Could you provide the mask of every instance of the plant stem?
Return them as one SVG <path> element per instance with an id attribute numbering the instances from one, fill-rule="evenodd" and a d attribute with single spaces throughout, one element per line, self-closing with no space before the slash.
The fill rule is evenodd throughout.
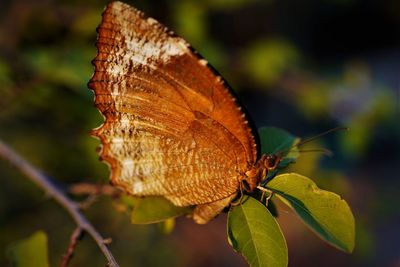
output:
<path id="1" fill-rule="evenodd" d="M 39 171 L 4 143 L 0 139 L 0 156 L 11 163 L 15 167 L 19 169 L 24 174 L 35 183 L 64 208 L 71 216 L 76 223 L 78 227 L 87 232 L 95 241 L 107 259 L 108 261 L 108 266 L 113 267 L 119 267 L 111 252 L 108 248 L 103 238 L 80 211 L 79 207 L 76 202 L 68 198 L 66 194 L 52 183 L 49 177 L 46 176 Z"/>

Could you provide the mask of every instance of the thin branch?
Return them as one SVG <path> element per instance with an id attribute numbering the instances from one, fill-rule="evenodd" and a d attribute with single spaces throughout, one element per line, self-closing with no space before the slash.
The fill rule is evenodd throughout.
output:
<path id="1" fill-rule="evenodd" d="M 85 183 L 78 183 L 70 185 L 68 191 L 70 194 L 79 195 L 88 195 L 87 199 L 79 203 L 79 206 L 81 210 L 87 209 L 88 208 L 97 200 L 100 195 L 104 195 L 109 196 L 113 198 L 117 198 L 121 196 L 122 191 L 110 185 L 106 184 L 101 184 L 87 183 L 83 182 Z"/>
<path id="2" fill-rule="evenodd" d="M 85 200 L 78 203 L 79 207 L 81 210 L 85 210 L 89 208 L 90 208 L 91 205 L 97 201 L 98 197 L 98 195 L 89 195 Z"/>
<path id="3" fill-rule="evenodd" d="M 69 263 L 72 258 L 76 247 L 78 243 L 79 239 L 82 235 L 83 232 L 81 228 L 79 227 L 77 227 L 73 232 L 71 235 L 69 244 L 67 250 L 67 252 L 63 255 L 62 260 L 60 267 L 67 267 Z"/>
<path id="4" fill-rule="evenodd" d="M 0 140 L 0 156 L 6 160 L 7 160 L 35 183 L 64 208 L 70 215 L 76 223 L 78 227 L 87 232 L 95 241 L 107 259 L 108 261 L 108 266 L 113 267 L 117 267 L 118 265 L 106 244 L 104 239 L 83 215 L 80 211 L 79 206 L 73 201 L 69 199 L 63 191 L 58 188 L 51 182 L 50 178 L 44 175 Z"/>
<path id="5" fill-rule="evenodd" d="M 112 197 L 116 197 L 120 196 L 122 192 L 118 189 L 110 185 L 106 184 L 102 185 L 103 184 L 83 183 L 82 183 L 71 184 L 68 190 L 69 193 L 76 195 L 106 195 Z"/>

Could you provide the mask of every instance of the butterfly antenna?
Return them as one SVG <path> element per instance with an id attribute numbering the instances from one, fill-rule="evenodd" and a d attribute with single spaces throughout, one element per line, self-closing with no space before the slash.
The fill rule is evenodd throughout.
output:
<path id="1" fill-rule="evenodd" d="M 319 138 L 332 132 L 343 130 L 347 130 L 350 128 L 340 126 L 328 130 L 326 131 L 304 140 L 291 146 L 290 148 L 276 152 L 275 154 L 282 154 L 289 153 L 293 148 L 302 146 L 303 145 Z M 330 150 L 322 148 L 321 149 L 317 149 L 303 150 L 299 152 L 321 152 L 328 156 L 332 156 L 333 154 Z"/>
<path id="2" fill-rule="evenodd" d="M 298 143 L 296 146 L 299 147 L 314 140 L 319 138 L 332 132 L 334 132 L 344 130 L 348 130 L 348 128 L 346 127 L 337 127 L 333 128 L 321 133 L 314 136 L 306 139 Z"/>
<path id="3" fill-rule="evenodd" d="M 330 157 L 333 156 L 333 152 L 331 150 L 323 148 L 317 148 L 315 149 L 309 149 L 299 150 L 300 153 L 309 152 L 319 152 L 324 154 L 325 155 Z"/>

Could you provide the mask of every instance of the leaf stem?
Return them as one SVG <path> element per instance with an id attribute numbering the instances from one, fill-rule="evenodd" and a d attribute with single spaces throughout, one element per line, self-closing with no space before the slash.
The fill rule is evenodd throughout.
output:
<path id="1" fill-rule="evenodd" d="M 94 240 L 108 261 L 108 266 L 113 267 L 119 267 L 111 252 L 108 248 L 103 237 L 98 232 L 90 223 L 81 212 L 77 203 L 67 197 L 65 193 L 54 185 L 50 178 L 46 176 L 24 159 L 8 146 L 0 140 L 0 156 L 11 163 L 15 167 L 18 169 L 43 190 L 66 210 L 74 220 L 78 227 L 87 232 Z"/>

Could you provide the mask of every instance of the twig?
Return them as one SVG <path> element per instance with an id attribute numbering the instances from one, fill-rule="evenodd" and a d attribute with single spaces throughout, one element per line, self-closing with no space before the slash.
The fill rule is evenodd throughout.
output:
<path id="1" fill-rule="evenodd" d="M 117 197 L 121 195 L 122 192 L 118 189 L 110 185 L 105 184 L 103 185 L 99 184 L 85 183 L 75 183 L 77 184 L 73 184 L 68 188 L 69 193 L 76 195 L 105 195 L 113 197 Z"/>
<path id="2" fill-rule="evenodd" d="M 98 197 L 98 195 L 89 195 L 86 199 L 78 204 L 80 209 L 83 210 L 88 209 L 91 205 L 97 201 Z"/>
<path id="3" fill-rule="evenodd" d="M 68 191 L 70 194 L 79 195 L 88 195 L 87 199 L 79 203 L 79 207 L 83 210 L 88 208 L 97 200 L 100 195 L 105 195 L 109 196 L 113 198 L 118 198 L 121 194 L 122 192 L 118 189 L 110 185 L 104 184 L 98 184 L 88 183 L 82 182 L 84 183 L 78 183 L 70 185 Z"/>
<path id="4" fill-rule="evenodd" d="M 62 260 L 60 267 L 67 267 L 70 261 L 73 256 L 75 249 L 81 236 L 83 232 L 81 228 L 79 227 L 77 227 L 73 232 L 70 238 L 69 247 L 68 245 L 67 252 L 63 255 Z"/>
<path id="5" fill-rule="evenodd" d="M 75 202 L 71 200 L 58 188 L 51 182 L 50 178 L 44 175 L 0 140 L 0 156 L 7 160 L 35 183 L 64 208 L 71 216 L 76 223 L 78 227 L 87 232 L 95 241 L 107 259 L 108 261 L 108 266 L 113 267 L 117 267 L 118 265 L 109 249 L 105 243 L 103 238 L 84 216 L 80 211 L 79 206 Z"/>

